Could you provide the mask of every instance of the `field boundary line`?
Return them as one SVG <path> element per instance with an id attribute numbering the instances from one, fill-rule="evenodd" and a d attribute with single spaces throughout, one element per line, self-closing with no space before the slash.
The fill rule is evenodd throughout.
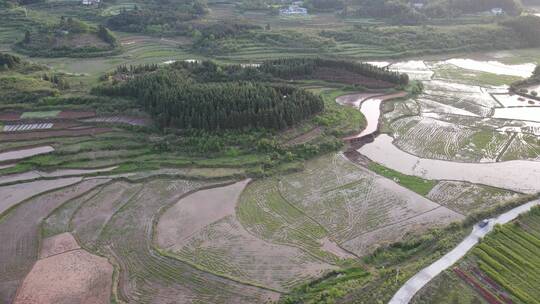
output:
<path id="1" fill-rule="evenodd" d="M 278 180 L 277 191 L 280 197 L 289 205 L 298 211 L 312 221 L 321 227 L 326 233 L 329 239 L 335 243 L 341 249 L 350 254 L 358 259 L 362 258 L 355 253 L 345 248 L 338 242 L 333 238 L 326 227 L 324 226 L 314 218 L 307 214 L 302 210 L 287 200 L 283 195 L 280 188 L 281 180 Z M 329 252 L 333 255 L 336 255 L 331 252 Z M 329 263 L 332 264 L 337 265 L 339 264 Z"/>
<path id="2" fill-rule="evenodd" d="M 27 198 L 11 206 L 5 210 L 1 213 L 0 214 L 0 222 L 2 222 L 5 217 L 9 213 L 14 209 L 21 205 L 22 204 L 26 203 L 29 201 L 42 195 L 50 194 L 51 193 L 59 190 L 63 190 L 72 186 L 78 185 L 85 181 L 82 177 L 81 180 L 72 184 L 71 184 L 57 188 L 51 189 L 44 191 Z M 74 177 L 67 177 L 70 178 L 76 178 Z M 3 186 L 5 185 L 1 185 L 0 188 Z M 58 178 L 61 179 L 63 178 Z"/>
<path id="3" fill-rule="evenodd" d="M 517 136 L 518 133 L 513 133 L 512 137 L 511 137 L 505 145 L 502 150 L 496 158 L 495 162 L 500 162 L 501 159 L 504 155 L 510 146 L 513 141 L 514 141 Z"/>
<path id="4" fill-rule="evenodd" d="M 282 294 L 284 293 L 284 291 L 280 291 L 269 287 L 257 284 L 253 282 L 243 281 L 228 275 L 216 273 L 201 266 L 185 260 L 177 255 L 168 252 L 158 247 L 156 243 L 157 231 L 156 227 L 158 224 L 160 217 L 170 208 L 184 198 L 196 193 L 196 192 L 223 187 L 231 185 L 237 182 L 237 180 L 230 180 L 219 183 L 218 182 L 208 185 L 204 185 L 196 189 L 191 190 L 179 195 L 176 195 L 171 198 L 169 203 L 165 204 L 153 215 L 152 220 L 151 234 L 149 239 L 150 249 L 154 251 L 161 256 L 176 260 L 198 270 L 217 277 L 232 281 L 239 284 L 253 287 Z"/>

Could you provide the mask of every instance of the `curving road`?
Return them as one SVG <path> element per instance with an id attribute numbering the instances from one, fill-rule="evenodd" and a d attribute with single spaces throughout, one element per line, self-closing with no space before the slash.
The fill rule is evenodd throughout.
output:
<path id="1" fill-rule="evenodd" d="M 489 220 L 489 224 L 483 228 L 475 224 L 472 232 L 458 245 L 454 249 L 432 264 L 423 269 L 405 283 L 397 292 L 390 301 L 389 304 L 407 304 L 419 290 L 439 274 L 454 264 L 478 243 L 480 239 L 490 232 L 496 224 L 505 224 L 515 219 L 521 214 L 530 210 L 533 206 L 540 205 L 540 199 L 537 199 L 503 213 L 497 217 Z"/>

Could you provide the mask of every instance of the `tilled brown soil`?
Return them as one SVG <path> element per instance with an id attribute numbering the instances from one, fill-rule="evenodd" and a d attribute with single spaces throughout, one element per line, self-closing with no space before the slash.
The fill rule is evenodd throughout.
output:
<path id="1" fill-rule="evenodd" d="M 70 119 L 80 119 L 93 117 L 97 114 L 93 111 L 88 111 L 84 112 L 80 111 L 63 111 L 58 114 L 57 118 Z"/>
<path id="2" fill-rule="evenodd" d="M 4 215 L 0 221 L 0 265 L 0 303 L 12 303 L 18 286 L 22 280 L 30 270 L 32 266 L 38 257 L 39 236 L 40 238 L 39 226 L 42 220 L 55 209 L 64 203 L 76 197 L 81 195 L 99 185 L 108 181 L 105 179 L 95 179 L 84 181 L 68 188 L 60 189 L 37 197 L 23 203 L 16 208 Z"/>
<path id="3" fill-rule="evenodd" d="M 16 112 L 1 112 L 0 115 L 0 121 L 10 121 L 19 120 L 21 116 L 22 113 Z"/>
<path id="4" fill-rule="evenodd" d="M 64 233 L 44 240 L 44 247 L 41 253 L 42 258 L 38 260 L 24 280 L 15 297 L 14 304 L 69 304 L 73 303 L 90 304 L 105 304 L 110 302 L 113 267 L 105 258 L 90 254 L 86 250 L 80 249 L 76 241 L 70 233 Z"/>
<path id="5" fill-rule="evenodd" d="M 80 247 L 75 239 L 71 233 L 66 232 L 44 239 L 42 243 L 39 258 L 42 259 L 59 254 L 69 251 L 73 250 L 80 249 Z"/>

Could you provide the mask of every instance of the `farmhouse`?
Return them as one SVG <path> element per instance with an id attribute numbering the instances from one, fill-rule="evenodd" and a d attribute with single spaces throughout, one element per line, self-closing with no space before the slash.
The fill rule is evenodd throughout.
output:
<path id="1" fill-rule="evenodd" d="M 289 7 L 284 9 L 280 9 L 280 15 L 289 15 L 287 16 L 295 15 L 299 15 L 306 16 L 308 13 L 306 8 L 301 7 L 297 5 L 290 5 Z"/>
<path id="2" fill-rule="evenodd" d="M 98 4 L 102 1 L 100 0 L 82 0 L 82 5 L 93 5 Z"/>
<path id="3" fill-rule="evenodd" d="M 424 9 L 423 8 L 425 4 L 421 2 L 416 2 L 412 3 L 413 8 L 414 8 L 418 10 Z"/>
<path id="4" fill-rule="evenodd" d="M 504 11 L 502 8 L 492 8 L 491 11 L 492 14 L 496 16 L 499 16 L 504 15 L 505 12 Z"/>

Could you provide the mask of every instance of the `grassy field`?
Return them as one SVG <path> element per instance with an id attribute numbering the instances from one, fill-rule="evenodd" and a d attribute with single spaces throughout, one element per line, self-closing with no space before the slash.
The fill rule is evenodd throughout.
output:
<path id="1" fill-rule="evenodd" d="M 455 81 L 466 84 L 470 85 L 487 86 L 496 86 L 507 85 L 522 79 L 521 77 L 511 76 L 505 75 L 501 75 L 490 73 L 464 69 L 451 65 L 438 65 L 434 70 L 435 73 L 434 76 L 435 79 L 443 79 Z"/>
<path id="2" fill-rule="evenodd" d="M 369 164 L 368 168 L 374 172 L 385 177 L 390 179 L 407 188 L 410 189 L 419 194 L 425 196 L 437 185 L 437 181 L 430 180 L 426 180 L 418 177 L 413 176 L 405 175 L 376 163 L 373 162 Z"/>

